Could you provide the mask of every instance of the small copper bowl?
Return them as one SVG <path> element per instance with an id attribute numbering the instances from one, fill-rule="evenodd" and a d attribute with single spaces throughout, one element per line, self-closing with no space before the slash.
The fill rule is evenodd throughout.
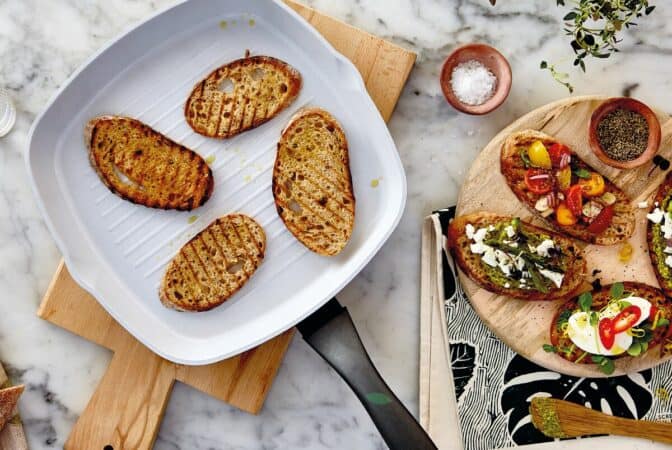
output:
<path id="1" fill-rule="evenodd" d="M 510 91 L 512 79 L 511 68 L 506 58 L 494 48 L 485 44 L 475 43 L 461 46 L 455 49 L 448 57 L 444 63 L 440 77 L 441 88 L 446 99 L 455 109 L 468 114 L 477 115 L 487 114 L 501 105 L 507 97 Z M 456 66 L 470 60 L 477 60 L 490 70 L 498 78 L 494 93 L 485 103 L 478 105 L 469 105 L 461 102 L 453 92 L 451 84 L 452 72 Z"/>
<path id="2" fill-rule="evenodd" d="M 633 99 L 625 97 L 609 99 L 602 103 L 592 114 L 589 126 L 589 140 L 591 148 L 595 154 L 601 161 L 610 166 L 622 169 L 631 169 L 642 165 L 650 161 L 658 151 L 660 145 L 661 135 L 661 129 L 659 121 L 656 115 L 648 106 L 643 103 Z M 623 109 L 633 111 L 642 115 L 647 121 L 649 132 L 647 147 L 641 155 L 633 160 L 625 161 L 621 161 L 615 160 L 608 156 L 601 146 L 599 140 L 597 131 L 598 125 L 604 116 L 617 109 Z"/>

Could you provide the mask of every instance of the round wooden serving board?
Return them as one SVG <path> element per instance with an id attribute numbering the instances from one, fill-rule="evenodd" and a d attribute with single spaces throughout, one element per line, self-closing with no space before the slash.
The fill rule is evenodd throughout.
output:
<path id="1" fill-rule="evenodd" d="M 625 191 L 632 200 L 636 210 L 636 231 L 629 241 L 635 250 L 629 263 L 619 262 L 618 253 L 622 244 L 607 247 L 586 245 L 584 251 L 587 259 L 586 290 L 590 289 L 589 283 L 598 277 L 604 285 L 619 281 L 638 281 L 659 287 L 648 256 L 646 238 L 646 210 L 637 208 L 639 202 L 652 199 L 666 173 L 656 167 L 650 177 L 651 163 L 635 169 L 622 171 L 601 163 L 589 148 L 588 129 L 591 113 L 607 97 L 587 96 L 567 99 L 552 103 L 528 113 L 500 132 L 483 150 L 472 165 L 460 192 L 457 207 L 457 215 L 484 211 L 520 217 L 546 228 L 551 228 L 538 219 L 520 202 L 509 188 L 500 171 L 500 151 L 502 143 L 511 133 L 526 129 L 540 130 L 556 138 L 574 150 L 582 159 Z M 542 345 L 550 342 L 549 331 L 552 318 L 561 301 L 545 302 L 529 302 L 495 294 L 480 288 L 460 271 L 460 279 L 474 309 L 493 332 L 517 353 L 548 369 L 569 375 L 583 377 L 606 377 L 595 365 L 571 363 L 554 354 L 544 352 Z M 660 359 L 659 348 L 655 348 L 644 357 L 638 358 L 627 357 L 616 360 L 616 370 L 612 376 L 648 369 L 670 358 Z M 672 118 L 656 110 L 662 129 L 662 136 L 659 154 L 672 160 Z"/>

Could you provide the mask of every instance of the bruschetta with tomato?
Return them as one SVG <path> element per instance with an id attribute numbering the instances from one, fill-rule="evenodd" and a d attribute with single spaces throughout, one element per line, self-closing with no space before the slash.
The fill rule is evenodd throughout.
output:
<path id="1" fill-rule="evenodd" d="M 551 300 L 570 297 L 582 284 L 586 264 L 581 250 L 572 240 L 561 235 L 535 226 L 516 218 L 481 212 L 457 217 L 449 224 L 447 232 L 448 246 L 461 270 L 480 286 L 489 291 L 525 300 Z"/>
<path id="2" fill-rule="evenodd" d="M 620 282 L 605 286 L 592 292 L 585 292 L 567 302 L 559 308 L 552 322 L 550 330 L 550 344 L 544 345 L 544 349 L 574 363 L 597 364 L 604 373 L 610 375 L 614 370 L 614 360 L 626 357 L 639 357 L 659 346 L 661 357 L 672 350 L 672 340 L 670 322 L 672 318 L 672 305 L 659 289 L 639 282 Z"/>
<path id="3" fill-rule="evenodd" d="M 513 134 L 506 139 L 501 150 L 501 172 L 516 196 L 534 213 L 543 219 L 554 228 L 569 236 L 590 243 L 601 245 L 611 245 L 624 241 L 633 234 L 635 226 L 635 214 L 630 200 L 623 191 L 579 158 L 575 152 L 549 135 L 538 131 L 528 130 Z"/>

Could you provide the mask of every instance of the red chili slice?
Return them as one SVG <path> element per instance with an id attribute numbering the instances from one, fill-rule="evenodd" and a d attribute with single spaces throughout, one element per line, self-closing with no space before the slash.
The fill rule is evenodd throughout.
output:
<path id="1" fill-rule="evenodd" d="M 614 344 L 615 340 L 615 332 L 614 332 L 612 319 L 608 318 L 603 318 L 599 323 L 598 327 L 599 335 L 601 341 L 604 347 L 608 350 L 612 348 Z"/>
<path id="2" fill-rule="evenodd" d="M 553 183 L 551 175 L 547 172 L 543 170 L 537 169 L 531 168 L 533 169 L 528 169 L 525 175 L 525 183 L 528 189 L 532 192 L 540 195 L 545 194 L 551 191 L 553 187 Z"/>
<path id="3" fill-rule="evenodd" d="M 641 308 L 635 305 L 630 305 L 624 309 L 613 319 L 612 324 L 614 333 L 620 333 L 625 331 L 633 327 L 637 323 L 641 316 Z"/>
<path id="4" fill-rule="evenodd" d="M 605 231 L 610 225 L 614 216 L 614 209 L 613 205 L 608 205 L 603 208 L 601 212 L 597 215 L 587 228 L 587 231 L 594 234 L 599 234 Z"/>

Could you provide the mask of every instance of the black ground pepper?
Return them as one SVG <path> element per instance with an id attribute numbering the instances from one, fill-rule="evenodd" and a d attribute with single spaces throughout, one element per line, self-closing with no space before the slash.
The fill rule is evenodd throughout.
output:
<path id="1" fill-rule="evenodd" d="M 628 161 L 638 158 L 646 149 L 649 136 L 649 130 L 647 121 L 642 115 L 634 111 L 619 108 L 605 115 L 599 123 L 597 129 L 599 143 L 606 154 L 611 158 L 618 161 Z"/>

